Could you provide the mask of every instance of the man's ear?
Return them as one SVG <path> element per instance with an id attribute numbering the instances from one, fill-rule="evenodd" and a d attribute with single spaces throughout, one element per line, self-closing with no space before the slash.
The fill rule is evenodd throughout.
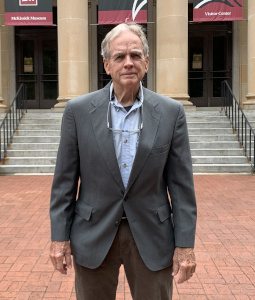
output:
<path id="1" fill-rule="evenodd" d="M 108 76 L 109 74 L 110 76 L 109 63 L 105 58 L 104 59 L 103 57 L 104 68 Z"/>

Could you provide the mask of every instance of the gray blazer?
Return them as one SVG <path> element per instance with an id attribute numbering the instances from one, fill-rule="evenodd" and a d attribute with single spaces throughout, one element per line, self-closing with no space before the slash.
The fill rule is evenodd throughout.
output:
<path id="1" fill-rule="evenodd" d="M 172 99 L 162 96 L 144 88 L 143 128 L 141 132 L 137 151 L 127 188 L 124 188 L 115 153 L 112 133 L 107 127 L 107 110 L 110 92 L 109 85 L 100 90 L 71 100 L 67 103 L 62 122 L 61 137 L 52 189 L 50 210 L 52 241 L 70 241 L 73 256 L 78 264 L 94 269 L 102 263 L 113 242 L 124 209 L 126 214 L 133 236 L 141 256 L 148 268 L 155 271 L 171 266 L 175 247 L 194 247 L 196 220 L 196 203 L 193 182 L 192 164 L 185 116 L 183 107 L 181 103 Z M 77 189 L 80 178 L 80 185 L 77 198 Z M 168 191 L 172 199 L 169 203 Z"/>

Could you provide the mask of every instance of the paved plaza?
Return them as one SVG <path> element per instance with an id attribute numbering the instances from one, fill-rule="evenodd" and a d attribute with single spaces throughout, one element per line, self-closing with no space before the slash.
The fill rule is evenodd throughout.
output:
<path id="1" fill-rule="evenodd" d="M 188 300 L 194 299 L 199 300 L 210 299 L 223 300 L 255 300 L 255 176 L 249 175 L 194 175 L 198 209 L 198 219 L 196 241 L 197 271 L 190 281 L 180 285 L 174 284 L 174 295 L 173 299 Z M 49 205 L 52 176 L 0 176 L 0 299 L 18 299 L 22 300 L 31 299 L 75 299 L 74 282 L 74 273 L 72 269 L 66 276 L 54 271 L 49 258 L 50 232 Z M 123 269 L 121 269 L 116 300 L 132 300 Z"/>

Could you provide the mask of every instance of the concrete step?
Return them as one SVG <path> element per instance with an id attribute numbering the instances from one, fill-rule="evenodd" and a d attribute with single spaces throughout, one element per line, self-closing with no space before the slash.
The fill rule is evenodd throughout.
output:
<path id="1" fill-rule="evenodd" d="M 188 128 L 188 131 L 190 135 L 201 135 L 199 134 L 208 135 L 212 135 L 233 134 L 233 129 L 229 127 L 230 128 Z"/>
<path id="2" fill-rule="evenodd" d="M 221 112 L 221 109 L 212 111 L 206 110 L 197 110 L 199 109 L 198 107 L 196 111 L 187 111 L 185 112 L 186 116 L 202 116 L 200 117 L 207 116 L 225 116 L 225 112 L 222 110 Z"/>
<path id="3" fill-rule="evenodd" d="M 42 166 L 47 165 L 51 165 L 55 166 L 56 162 L 56 157 L 17 157 L 10 157 L 12 158 L 6 157 L 5 161 L 5 165 L 15 165 L 13 166 L 20 165 L 24 165 L 28 166 L 33 165 L 40 165 Z"/>
<path id="4" fill-rule="evenodd" d="M 191 149 L 191 155 L 194 156 L 232 156 L 244 156 L 244 152 L 242 148 L 233 148 L 229 149 L 225 148 L 221 149 L 210 149 L 206 148 L 208 149 Z"/>
<path id="5" fill-rule="evenodd" d="M 207 142 L 215 142 L 217 143 L 219 141 L 237 141 L 237 137 L 234 135 L 233 134 L 229 135 L 205 135 L 199 134 L 201 135 L 189 135 L 189 141 L 192 142 L 202 142 L 200 141 Z"/>
<path id="6" fill-rule="evenodd" d="M 14 157 L 33 157 L 31 158 L 40 157 L 55 157 L 56 159 L 57 153 L 57 149 L 53 150 L 8 150 L 7 153 L 7 157 L 11 158 Z"/>
<path id="7" fill-rule="evenodd" d="M 253 162 L 254 159 L 254 152 L 253 150 L 250 154 L 249 149 L 246 153 L 247 158 L 250 159 L 250 157 Z"/>
<path id="8" fill-rule="evenodd" d="M 244 113 L 247 118 L 255 121 L 255 111 L 253 110 L 244 110 Z"/>
<path id="9" fill-rule="evenodd" d="M 247 147 L 245 148 L 247 149 L 251 148 L 252 152 L 254 149 L 254 143 L 252 140 L 251 144 L 247 139 L 246 143 L 244 140 L 243 144 L 243 148 Z M 241 145 L 241 142 L 240 143 Z"/>
<path id="10" fill-rule="evenodd" d="M 242 147 L 244 151 L 245 153 L 245 151 L 250 153 L 250 151 L 253 155 L 254 151 L 254 144 L 251 145 L 251 148 L 249 144 L 246 144 L 246 147 L 245 145 Z"/>
<path id="11" fill-rule="evenodd" d="M 193 164 L 245 164 L 249 162 L 245 156 L 227 156 L 229 157 L 221 156 L 192 156 L 192 160 Z"/>
<path id="12" fill-rule="evenodd" d="M 13 139 L 13 144 L 18 143 L 59 143 L 60 139 L 60 136 L 14 136 Z"/>
<path id="13" fill-rule="evenodd" d="M 21 124 L 61 124 L 62 120 L 62 118 L 47 119 L 43 118 L 34 119 L 24 118 L 21 120 Z"/>
<path id="14" fill-rule="evenodd" d="M 46 150 L 57 150 L 59 146 L 59 143 L 13 143 L 10 147 L 11 150 Z"/>
<path id="15" fill-rule="evenodd" d="M 189 129 L 192 128 L 230 128 L 230 126 L 229 122 L 210 122 L 212 123 L 204 122 L 187 122 L 187 125 Z"/>
<path id="16" fill-rule="evenodd" d="M 210 115 L 202 114 L 204 115 L 193 113 L 189 113 L 191 114 L 186 113 L 186 119 L 188 120 L 192 119 L 197 120 L 221 120 L 219 119 L 225 120 L 229 120 L 229 119 L 226 115 L 220 114 L 216 115 L 212 115 L 208 114 Z"/>
<path id="17" fill-rule="evenodd" d="M 49 130 L 47 131 L 54 130 L 60 130 L 61 128 L 61 123 L 57 124 L 49 124 L 45 123 L 47 124 L 20 124 L 19 129 L 20 130 L 32 130 L 30 129 L 37 130 Z"/>
<path id="18" fill-rule="evenodd" d="M 13 165 L 0 165 L 0 174 L 43 174 L 43 173 L 46 174 L 46 173 L 53 174 L 55 170 L 55 165 L 46 165 L 42 166 L 34 165 L 21 165 L 17 166 Z"/>
<path id="19" fill-rule="evenodd" d="M 53 136 L 60 136 L 60 130 L 51 130 L 47 128 L 47 130 L 26 130 L 20 129 L 16 132 L 15 136 L 31 136 L 35 137 L 42 136 L 40 137 Z"/>
<path id="20" fill-rule="evenodd" d="M 193 172 L 196 173 L 247 173 L 251 173 L 251 166 L 248 164 L 193 164 Z"/>
<path id="21" fill-rule="evenodd" d="M 54 113 L 46 112 L 48 113 L 43 113 L 37 112 L 39 113 L 34 113 L 28 112 L 25 116 L 25 118 L 42 119 L 47 119 L 45 118 L 51 119 L 58 118 L 62 118 L 63 114 L 64 113 Z"/>
<path id="22" fill-rule="evenodd" d="M 209 142 L 199 141 L 197 142 L 190 142 L 190 148 L 193 149 L 232 149 L 236 149 L 240 148 L 239 143 L 236 141 L 225 141 Z"/>
<path id="23" fill-rule="evenodd" d="M 242 127 L 244 131 L 245 129 L 245 123 L 242 124 L 240 121 L 239 125 L 237 121 L 236 125 L 234 122 L 233 126 L 237 131 L 239 126 L 239 130 L 242 130 Z M 254 129 L 255 122 L 249 122 L 252 128 Z M 246 129 L 249 130 L 249 127 L 247 123 L 246 125 Z"/>
<path id="24" fill-rule="evenodd" d="M 215 122 L 226 122 L 230 123 L 230 121 L 227 117 L 223 116 L 200 116 L 202 117 L 198 116 L 186 116 L 187 123 L 188 122 L 210 122 L 208 123 Z"/>

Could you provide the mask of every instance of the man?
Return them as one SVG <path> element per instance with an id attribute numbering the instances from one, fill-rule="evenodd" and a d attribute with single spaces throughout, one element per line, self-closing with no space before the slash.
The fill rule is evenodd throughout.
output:
<path id="1" fill-rule="evenodd" d="M 172 300 L 172 278 L 179 273 L 178 283 L 181 283 L 189 279 L 195 271 L 196 264 L 193 250 L 195 236 L 196 214 L 196 204 L 194 192 L 192 168 L 187 129 L 183 107 L 179 102 L 157 94 L 142 87 L 141 81 L 148 70 L 149 64 L 148 44 L 141 27 L 135 24 L 120 24 L 108 33 L 102 43 L 102 54 L 106 73 L 111 76 L 113 81 L 101 90 L 68 101 L 63 118 L 61 138 L 52 190 L 50 213 L 51 217 L 52 239 L 50 254 L 54 267 L 64 275 L 72 265 L 70 256 L 71 252 L 74 260 L 76 295 L 79 300 L 115 300 L 119 269 L 123 263 L 133 300 Z M 80 185 L 76 202 L 77 188 L 80 179 Z M 169 203 L 168 191 L 171 198 Z"/>

